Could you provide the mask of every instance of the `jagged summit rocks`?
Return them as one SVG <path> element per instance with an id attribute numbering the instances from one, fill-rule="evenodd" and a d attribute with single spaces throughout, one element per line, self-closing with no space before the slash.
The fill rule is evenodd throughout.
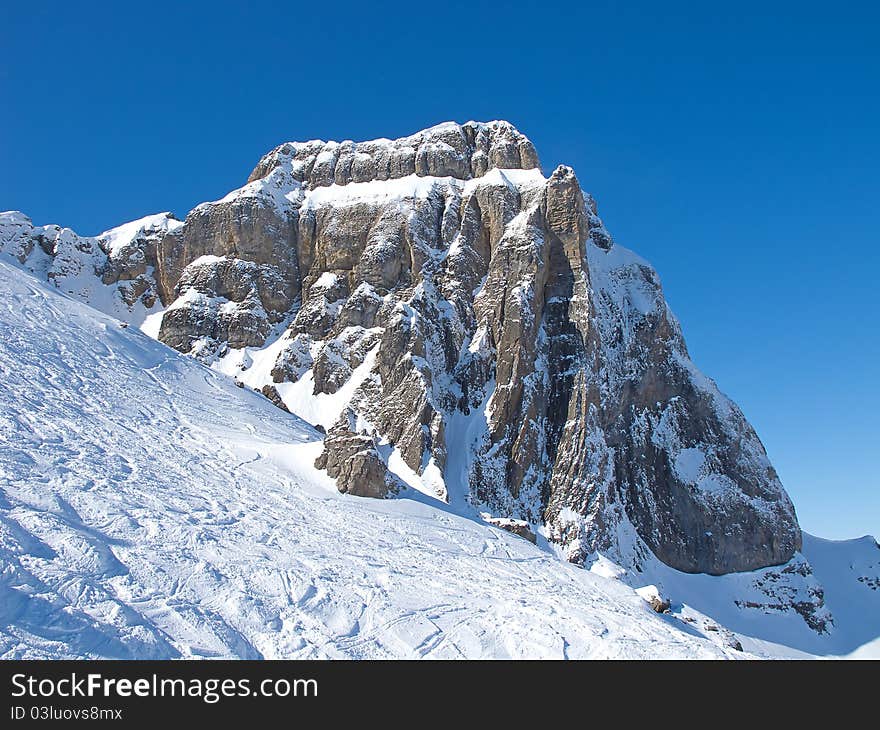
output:
<path id="1" fill-rule="evenodd" d="M 5 213 L 0 224 L 0 246 L 25 263 L 38 248 L 49 276 L 71 249 L 80 250 L 105 286 L 136 287 L 121 305 L 161 318 L 158 339 L 268 392 L 292 412 L 328 431 L 318 466 L 326 469 L 343 492 L 382 498 L 409 486 L 446 501 L 466 501 L 477 510 L 537 526 L 576 563 L 599 551 L 633 567 L 651 553 L 677 570 L 718 574 L 786 563 L 800 547 L 801 535 L 793 508 L 754 431 L 740 412 L 690 361 L 678 323 L 665 303 L 658 277 L 646 262 L 613 242 L 571 168 L 561 166 L 545 178 L 532 143 L 507 122 L 443 124 L 395 141 L 283 143 L 260 160 L 245 186 L 214 202 L 197 206 L 182 223 L 167 217 L 142 225 L 121 243 L 118 229 L 94 240 L 51 231 Z"/>
<path id="2" fill-rule="evenodd" d="M 280 166 L 290 166 L 293 177 L 310 188 L 403 178 L 411 175 L 455 178 L 463 180 L 484 176 L 490 169 L 534 169 L 539 167 L 538 156 L 532 143 L 508 122 L 496 121 L 488 123 L 469 122 L 462 125 L 451 122 L 438 125 L 407 137 L 395 140 L 382 139 L 364 142 L 325 142 L 317 140 L 303 143 L 291 142 L 280 145 L 262 158 L 249 177 L 248 183 L 263 179 Z"/>

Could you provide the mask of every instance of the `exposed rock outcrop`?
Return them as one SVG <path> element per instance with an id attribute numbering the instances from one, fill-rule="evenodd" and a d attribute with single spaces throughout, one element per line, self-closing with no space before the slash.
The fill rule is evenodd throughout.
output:
<path id="1" fill-rule="evenodd" d="M 471 122 L 461 125 L 452 123 L 442 124 L 398 140 L 378 140 L 363 142 L 324 142 L 316 140 L 304 143 L 288 142 L 277 147 L 261 159 L 249 177 L 248 182 L 260 181 L 281 165 L 289 165 L 296 180 L 314 187 L 395 179 L 413 175 L 467 179 L 484 175 L 489 169 L 530 169 L 538 167 L 538 157 L 532 143 L 507 122 L 499 121 L 486 124 Z"/>
<path id="2" fill-rule="evenodd" d="M 297 289 L 279 267 L 269 263 L 260 264 L 243 259 L 203 255 L 184 268 L 174 290 L 176 297 L 163 316 L 159 337 L 162 341 L 178 350 L 189 352 L 200 342 L 223 343 L 233 348 L 260 346 L 264 343 L 272 325 L 281 320 L 292 305 Z"/>
<path id="3" fill-rule="evenodd" d="M 158 289 L 156 278 L 156 247 L 166 234 L 184 225 L 169 213 L 161 213 L 130 222 L 94 237 L 80 236 L 70 229 L 55 225 L 35 226 L 27 216 L 17 211 L 0 213 L 0 251 L 9 255 L 27 270 L 52 282 L 63 292 L 83 300 L 125 321 L 142 321 L 147 314 L 159 308 Z"/>
<path id="4" fill-rule="evenodd" d="M 261 394 L 265 396 L 269 400 L 276 406 L 285 412 L 289 412 L 289 409 L 284 402 L 274 385 L 270 384 L 265 384 L 260 390 Z"/>
<path id="5" fill-rule="evenodd" d="M 537 543 L 537 537 L 527 522 L 508 518 L 493 517 L 484 515 L 483 518 L 487 523 L 511 533 L 523 538 L 533 543 Z"/>
<path id="6" fill-rule="evenodd" d="M 320 469 L 326 469 L 329 476 L 335 479 L 340 492 L 363 497 L 383 498 L 398 491 L 401 486 L 400 482 L 389 472 L 378 452 L 375 438 L 362 432 L 356 432 L 356 414 L 348 408 L 337 423 L 327 433 L 325 441 L 325 449 L 316 461 L 315 466 Z"/>

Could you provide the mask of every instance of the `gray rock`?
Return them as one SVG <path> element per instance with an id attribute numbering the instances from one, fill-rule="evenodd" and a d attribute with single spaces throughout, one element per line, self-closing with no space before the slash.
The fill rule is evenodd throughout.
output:
<path id="1" fill-rule="evenodd" d="M 263 179 L 280 165 L 289 165 L 295 178 L 311 187 L 400 178 L 411 174 L 464 179 L 483 176 L 490 168 L 530 169 L 539 167 L 538 157 L 532 143 L 507 122 L 499 121 L 485 124 L 470 122 L 463 125 L 447 122 L 402 139 L 354 143 L 350 141 L 339 143 L 314 141 L 303 143 L 289 142 L 279 146 L 263 157 L 250 175 L 248 182 Z"/>
<path id="2" fill-rule="evenodd" d="M 327 433 L 325 441 L 326 447 L 315 463 L 316 468 L 325 469 L 329 476 L 335 479 L 340 492 L 356 496 L 378 498 L 383 498 L 395 493 L 400 488 L 400 484 L 388 471 L 376 449 L 374 440 L 370 437 L 353 431 L 351 426 L 355 415 L 348 410 Z"/>
<path id="3" fill-rule="evenodd" d="M 494 526 L 509 532 L 525 539 L 533 543 L 537 543 L 537 537 L 527 522 L 508 518 L 501 518 L 484 516 L 483 520 Z"/>
<path id="4" fill-rule="evenodd" d="M 166 305 L 172 302 L 185 268 L 203 256 L 217 256 L 271 266 L 282 281 L 283 296 L 288 299 L 298 295 L 300 281 L 295 248 L 295 220 L 264 199 L 256 197 L 242 197 L 229 201 L 199 206 L 188 215 L 183 226 L 167 233 L 157 245 L 157 265 L 156 276 L 160 298 Z"/>
<path id="5" fill-rule="evenodd" d="M 266 384 L 261 388 L 260 392 L 277 407 L 282 410 L 289 413 L 290 412 L 274 385 L 270 384 Z"/>
<path id="6" fill-rule="evenodd" d="M 308 336 L 300 333 L 287 341 L 282 348 L 271 371 L 271 375 L 273 383 L 288 382 L 295 382 L 313 366 L 314 359 L 311 354 L 312 339 Z"/>
<path id="7" fill-rule="evenodd" d="M 664 613 L 670 610 L 671 606 L 669 599 L 659 596 L 654 596 L 650 598 L 649 604 L 656 613 Z"/>
<path id="8" fill-rule="evenodd" d="M 196 342 L 209 341 L 235 348 L 262 345 L 273 323 L 278 322 L 292 305 L 295 289 L 284 277 L 280 270 L 272 264 L 261 264 L 236 258 L 201 256 L 184 269 L 175 287 L 176 298 L 163 317 L 158 338 L 163 342 L 183 352 L 190 352 Z"/>

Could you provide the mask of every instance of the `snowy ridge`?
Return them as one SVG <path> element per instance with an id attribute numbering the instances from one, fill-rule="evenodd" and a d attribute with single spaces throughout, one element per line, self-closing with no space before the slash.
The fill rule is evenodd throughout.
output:
<path id="1" fill-rule="evenodd" d="M 856 652 L 862 658 L 880 658 L 876 644 L 880 631 L 880 589 L 874 588 L 880 569 L 880 548 L 872 537 L 841 541 L 827 541 L 805 533 L 803 551 L 785 565 L 748 572 L 715 576 L 683 573 L 670 568 L 652 557 L 642 562 L 639 571 L 627 570 L 601 554 L 592 555 L 585 566 L 591 572 L 620 580 L 642 592 L 656 592 L 670 602 L 670 613 L 699 631 L 734 637 L 746 651 L 760 656 L 798 658 L 814 656 L 848 656 Z"/>
<path id="2" fill-rule="evenodd" d="M 104 248 L 110 256 L 116 255 L 125 247 L 129 245 L 140 235 L 146 233 L 164 232 L 174 230 L 182 226 L 183 222 L 177 220 L 168 212 L 148 216 L 126 223 L 104 232 L 97 237 L 102 243 Z"/>
<path id="3" fill-rule="evenodd" d="M 27 216 L 17 211 L 0 212 L 0 256 L 0 260 L 11 262 L 38 277 L 52 282 L 60 291 L 75 297 L 97 309 L 135 326 L 142 326 L 147 319 L 161 313 L 162 307 L 156 296 L 153 266 L 144 255 L 145 239 L 159 237 L 184 225 L 169 213 L 156 214 L 123 224 L 94 237 L 81 236 L 70 229 L 55 225 L 35 226 Z"/>

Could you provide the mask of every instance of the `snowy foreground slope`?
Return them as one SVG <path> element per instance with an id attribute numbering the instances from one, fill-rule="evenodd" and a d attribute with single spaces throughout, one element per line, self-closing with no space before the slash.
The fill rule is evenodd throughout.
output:
<path id="1" fill-rule="evenodd" d="M 768 599 L 753 588 L 769 571 L 723 576 L 685 575 L 657 562 L 638 579 L 599 557 L 588 572 L 557 558 L 542 539 L 538 547 L 412 490 L 396 500 L 378 501 L 338 494 L 331 480 L 310 466 L 321 447 L 320 434 L 298 418 L 281 413 L 269 401 L 111 318 L 0 261 L 0 560 L 0 657 L 172 657 L 736 657 L 850 653 L 875 657 L 880 629 L 880 594 L 876 582 L 880 552 L 871 538 L 834 544 L 805 535 L 804 547 L 837 625 L 819 636 L 792 612 L 738 608 L 736 601 Z M 673 600 L 672 613 L 659 617 L 625 582 L 656 585 Z"/>
<path id="2" fill-rule="evenodd" d="M 448 511 L 417 493 L 381 502 L 342 495 L 311 465 L 320 447 L 319 434 L 294 416 L 284 416 L 270 402 L 111 318 L 0 261 L 0 561 L 0 657 L 174 657 L 743 657 L 716 634 L 705 636 L 682 620 L 654 614 L 634 591 L 619 582 L 584 571 L 519 538 Z"/>

